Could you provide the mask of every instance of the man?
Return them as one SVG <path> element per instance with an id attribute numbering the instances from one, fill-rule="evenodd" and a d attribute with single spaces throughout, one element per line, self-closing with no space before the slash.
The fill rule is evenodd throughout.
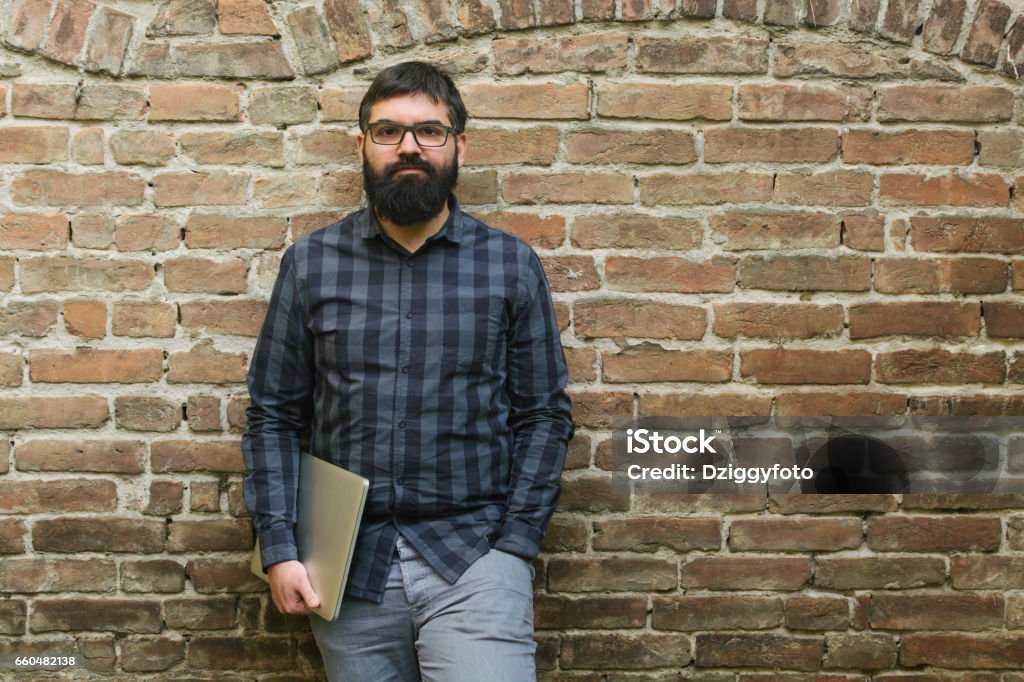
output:
<path id="1" fill-rule="evenodd" d="M 466 110 L 452 80 L 428 64 L 409 61 L 383 70 L 372 83 L 361 104 L 357 145 L 369 207 L 298 240 L 285 252 L 248 376 L 252 401 L 243 446 L 246 470 L 243 492 L 256 527 L 275 605 L 284 614 L 307 614 L 320 604 L 297 557 L 293 532 L 300 432 L 309 430 L 311 452 L 370 480 L 366 508 L 339 618 L 331 623 L 311 615 L 313 631 L 331 680 L 420 680 L 514 682 L 535 679 L 531 565 L 560 492 L 559 477 L 573 428 L 565 388 L 567 372 L 548 286 L 536 254 L 522 241 L 462 213 L 452 192 L 467 149 Z"/>

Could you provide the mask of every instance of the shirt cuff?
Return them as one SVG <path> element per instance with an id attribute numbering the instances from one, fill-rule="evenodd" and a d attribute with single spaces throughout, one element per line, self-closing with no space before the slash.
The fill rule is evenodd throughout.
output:
<path id="1" fill-rule="evenodd" d="M 297 551 L 293 531 L 288 528 L 272 528 L 259 533 L 260 555 L 263 570 L 266 574 L 268 568 L 273 564 L 291 560 L 298 560 Z"/>
<path id="2" fill-rule="evenodd" d="M 519 556 L 527 561 L 532 561 L 538 555 L 541 541 L 543 537 L 543 532 L 533 526 L 514 517 L 507 517 L 503 522 L 496 541 L 493 546 L 496 549 Z"/>

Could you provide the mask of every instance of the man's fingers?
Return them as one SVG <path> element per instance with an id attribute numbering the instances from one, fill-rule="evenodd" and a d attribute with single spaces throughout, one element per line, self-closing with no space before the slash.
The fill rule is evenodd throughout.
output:
<path id="1" fill-rule="evenodd" d="M 306 581 L 301 590 L 301 597 L 306 606 L 312 609 L 320 607 L 320 601 L 317 595 L 316 595 L 308 581 Z"/>

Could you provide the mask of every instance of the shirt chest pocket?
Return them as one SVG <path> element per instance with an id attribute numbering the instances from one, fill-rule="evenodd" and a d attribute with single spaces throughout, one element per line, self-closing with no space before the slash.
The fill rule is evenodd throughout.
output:
<path id="1" fill-rule="evenodd" d="M 469 372 L 498 367 L 500 354 L 505 352 L 504 334 L 506 327 L 504 299 L 497 296 L 475 299 L 459 299 L 446 303 L 442 320 L 442 364 L 460 371 Z"/>

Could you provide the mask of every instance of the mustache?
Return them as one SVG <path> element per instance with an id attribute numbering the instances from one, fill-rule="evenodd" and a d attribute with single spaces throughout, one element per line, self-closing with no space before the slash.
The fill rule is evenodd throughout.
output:
<path id="1" fill-rule="evenodd" d="M 385 176 L 390 176 L 398 171 L 408 169 L 419 169 L 425 171 L 428 175 L 432 177 L 436 174 L 434 169 L 427 161 L 420 159 L 404 159 L 391 164 L 385 167 L 384 172 Z"/>

